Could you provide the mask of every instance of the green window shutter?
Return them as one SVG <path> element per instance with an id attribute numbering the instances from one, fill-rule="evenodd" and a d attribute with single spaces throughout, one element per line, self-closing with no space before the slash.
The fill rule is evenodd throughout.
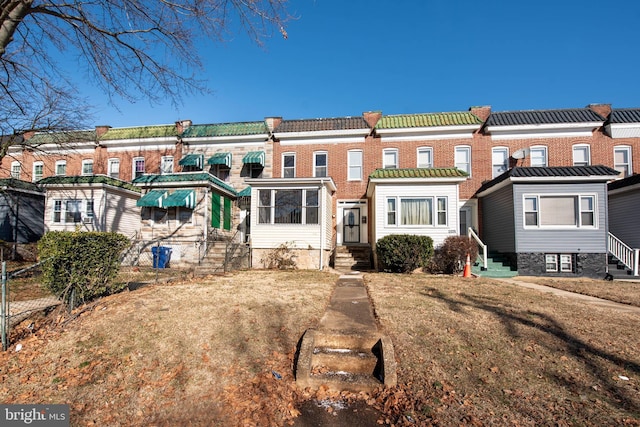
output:
<path id="1" fill-rule="evenodd" d="M 224 227 L 225 230 L 231 230 L 231 220 L 232 204 L 230 199 L 226 198 L 224 198 L 224 211 L 223 215 Z"/>
<path id="2" fill-rule="evenodd" d="M 212 193 L 212 197 L 211 220 L 211 226 L 215 228 L 220 228 L 220 220 L 221 204 L 220 195 L 216 193 Z"/>

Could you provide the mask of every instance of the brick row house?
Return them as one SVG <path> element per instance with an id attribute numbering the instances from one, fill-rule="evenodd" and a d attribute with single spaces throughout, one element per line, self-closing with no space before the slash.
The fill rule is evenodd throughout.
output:
<path id="1" fill-rule="evenodd" d="M 98 127 L 91 131 L 27 136 L 26 149 L 14 148 L 2 162 L 2 176 L 31 181 L 53 176 L 103 175 L 135 185 L 140 190 L 137 237 L 151 241 L 184 238 L 190 243 L 176 248 L 180 261 L 204 263 L 202 247 L 218 239 L 245 242 L 253 253 L 250 264 L 258 268 L 263 255 L 285 243 L 294 251 L 300 268 L 323 268 L 330 265 L 364 268 L 374 259 L 376 239 L 391 233 L 429 234 L 437 247 L 448 236 L 472 232 L 481 243 L 501 241 L 495 235 L 513 235 L 516 222 L 537 215 L 540 223 L 523 227 L 529 234 L 561 230 L 567 240 L 589 240 L 590 264 L 596 258 L 605 260 L 610 248 L 610 218 L 605 187 L 610 180 L 634 176 L 634 158 L 640 151 L 640 109 L 612 109 L 609 105 L 599 104 L 575 109 L 492 112 L 490 107 L 471 107 L 469 111 L 394 115 L 366 111 L 362 116 L 295 120 L 271 117 L 263 121 L 201 125 L 183 121 L 174 125 L 125 128 Z M 508 246 L 488 244 L 488 252 L 505 256 L 515 269 L 526 264 L 525 273 L 600 276 L 606 267 L 586 268 L 579 247 L 545 247 L 543 238 L 532 256 L 526 257 Z M 492 212 L 492 181 L 498 187 L 510 182 L 511 194 L 519 193 L 511 217 L 496 226 Z M 520 193 L 522 181 L 539 182 L 549 178 L 565 182 L 565 188 L 537 187 L 534 193 Z M 47 200 L 46 225 L 54 215 L 55 201 Z M 559 206 L 574 210 L 573 217 L 559 215 Z M 637 241 L 635 236 L 615 236 L 620 240 Z M 183 178 L 184 174 L 198 174 L 197 180 Z M 638 189 L 631 184 L 624 194 Z M 590 225 L 586 217 L 598 218 Z"/>

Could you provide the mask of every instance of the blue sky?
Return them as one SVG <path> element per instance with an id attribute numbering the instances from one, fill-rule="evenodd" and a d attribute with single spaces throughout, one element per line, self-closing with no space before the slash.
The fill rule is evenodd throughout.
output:
<path id="1" fill-rule="evenodd" d="M 261 120 L 265 117 L 280 116 L 286 119 L 356 116 L 365 111 L 378 110 L 386 114 L 465 111 L 471 106 L 490 105 L 494 111 L 566 108 L 580 108 L 592 103 L 609 103 L 615 108 L 640 107 L 639 62 L 640 2 L 636 0 L 541 0 L 528 2 L 499 0 L 482 2 L 466 0 L 290 0 L 289 12 L 298 18 L 287 25 L 288 40 L 276 32 L 261 49 L 243 33 L 224 43 L 202 41 L 199 45 L 204 64 L 203 75 L 212 93 L 200 96 L 191 96 L 177 109 L 170 104 L 150 106 L 146 100 L 131 104 L 123 100 L 115 100 L 120 112 L 107 104 L 105 95 L 87 88 L 81 90 L 96 103 L 95 124 L 117 127 L 172 123 L 177 120 L 191 119 L 195 123 L 216 123 Z"/>

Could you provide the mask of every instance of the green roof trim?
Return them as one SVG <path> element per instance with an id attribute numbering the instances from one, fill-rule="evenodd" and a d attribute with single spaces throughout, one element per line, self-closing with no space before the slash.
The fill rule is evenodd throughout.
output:
<path id="1" fill-rule="evenodd" d="M 0 190 L 32 191 L 42 193 L 44 193 L 43 189 L 36 184 L 32 182 L 17 179 L 13 178 L 5 178 L 0 180 Z"/>
<path id="2" fill-rule="evenodd" d="M 166 208 L 171 207 L 185 207 L 190 209 L 194 209 L 196 205 L 196 198 L 195 191 L 191 190 L 179 189 L 170 194 L 164 199 L 161 201 L 162 207 Z"/>
<path id="3" fill-rule="evenodd" d="M 156 175 L 142 175 L 134 179 L 131 183 L 142 187 L 152 185 L 156 185 L 160 186 L 163 184 L 187 183 L 200 182 L 213 184 L 227 191 L 233 195 L 237 195 L 236 190 L 231 186 L 208 172 L 184 172 L 179 173 Z"/>
<path id="4" fill-rule="evenodd" d="M 141 207 L 163 207 L 163 199 L 167 193 L 166 190 L 151 190 L 142 197 L 137 201 L 136 206 Z"/>
<path id="5" fill-rule="evenodd" d="M 231 168 L 232 162 L 232 156 L 230 152 L 219 152 L 208 158 L 207 163 L 209 165 L 225 165 L 229 168 Z"/>
<path id="6" fill-rule="evenodd" d="M 258 122 L 249 122 L 227 123 L 200 125 L 193 125 L 184 130 L 180 137 L 185 138 L 219 137 L 227 136 L 235 136 L 265 134 L 265 140 L 268 133 L 268 129 L 266 124 L 263 120 Z"/>
<path id="7" fill-rule="evenodd" d="M 448 113 L 431 113 L 417 114 L 395 115 L 382 116 L 375 126 L 375 129 L 390 129 L 401 128 L 424 127 L 454 126 L 469 125 L 482 125 L 482 120 L 470 112 L 450 112 Z"/>
<path id="8" fill-rule="evenodd" d="M 184 166 L 193 166 L 197 167 L 202 168 L 204 164 L 204 155 L 202 154 L 185 154 L 179 162 L 179 165 Z"/>
<path id="9" fill-rule="evenodd" d="M 102 184 L 124 189 L 139 193 L 141 192 L 139 188 L 127 182 L 104 175 L 82 175 L 78 176 L 54 176 L 43 178 L 36 183 L 43 186 L 52 185 L 68 185 L 72 184 L 79 185 Z"/>
<path id="10" fill-rule="evenodd" d="M 242 190 L 238 193 L 238 197 L 251 197 L 251 186 L 249 186 Z"/>
<path id="11" fill-rule="evenodd" d="M 243 164 L 259 164 L 264 167 L 265 161 L 265 152 L 263 151 L 254 151 L 247 153 L 243 158 Z"/>
<path id="12" fill-rule="evenodd" d="M 156 125 L 154 126 L 128 127 L 126 128 L 110 128 L 105 134 L 100 137 L 100 141 L 135 139 L 177 137 L 177 131 L 175 125 Z"/>
<path id="13" fill-rule="evenodd" d="M 25 145 L 31 145 L 36 146 L 44 144 L 59 144 L 85 142 L 95 142 L 97 138 L 95 130 L 87 130 L 85 131 L 63 131 L 41 132 L 35 133 L 32 137 L 25 141 Z"/>
<path id="14" fill-rule="evenodd" d="M 463 178 L 469 175 L 465 172 L 456 168 L 417 168 L 401 169 L 381 168 L 376 170 L 368 177 L 372 179 L 383 179 L 406 178 Z"/>

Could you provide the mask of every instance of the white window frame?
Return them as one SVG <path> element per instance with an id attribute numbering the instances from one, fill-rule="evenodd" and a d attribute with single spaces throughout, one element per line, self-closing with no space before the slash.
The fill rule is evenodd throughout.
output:
<path id="1" fill-rule="evenodd" d="M 140 176 L 144 175 L 146 172 L 146 165 L 145 158 L 143 157 L 134 157 L 132 160 L 132 180 Z M 141 173 L 138 172 L 138 168 L 137 167 L 140 162 L 142 165 L 142 169 Z"/>
<path id="2" fill-rule="evenodd" d="M 410 228 L 431 227 L 435 228 L 440 227 L 446 227 L 448 224 L 448 198 L 444 196 L 390 196 L 385 198 L 385 226 L 395 228 Z M 430 200 L 430 213 L 431 223 L 407 224 L 403 224 L 402 205 L 402 200 Z M 444 210 L 439 210 L 439 202 L 444 199 Z M 444 222 L 440 222 L 440 213 L 444 213 Z M 390 209 L 390 201 L 392 201 L 393 209 Z M 393 218 L 393 223 L 389 220 Z"/>
<path id="3" fill-rule="evenodd" d="M 59 160 L 55 162 L 55 175 L 58 176 L 67 176 L 66 169 L 67 164 L 66 160 Z"/>
<path id="4" fill-rule="evenodd" d="M 296 177 L 296 168 L 297 158 L 296 153 L 292 152 L 282 153 L 282 178 L 292 178 Z M 293 166 L 286 166 L 287 158 L 291 158 L 293 161 Z"/>
<path id="5" fill-rule="evenodd" d="M 314 177 L 328 177 L 328 151 L 318 151 L 313 153 L 313 163 L 314 167 L 313 174 Z M 324 156 L 325 162 L 324 166 L 318 166 L 318 159 L 320 156 Z M 324 172 L 324 174 L 321 173 Z"/>
<path id="6" fill-rule="evenodd" d="M 589 144 L 575 144 L 572 148 L 572 152 L 573 166 L 587 166 L 591 165 L 591 161 L 590 146 Z M 584 150 L 586 159 L 585 161 L 577 162 L 576 157 L 577 153 Z"/>
<path id="7" fill-rule="evenodd" d="M 107 172 L 109 177 L 117 179 L 120 179 L 120 159 L 118 158 L 109 158 L 108 161 L 108 168 Z M 117 171 L 113 171 L 115 165 Z"/>
<path id="8" fill-rule="evenodd" d="M 37 161 L 33 163 L 33 169 L 32 180 L 35 182 L 43 178 L 44 176 L 44 162 L 40 161 Z M 38 175 L 37 170 L 40 169 L 40 173 Z"/>
<path id="9" fill-rule="evenodd" d="M 348 174 L 347 181 L 361 181 L 363 178 L 363 150 L 349 150 L 347 153 L 347 157 Z M 354 159 L 352 155 L 357 155 L 358 159 Z"/>
<path id="10" fill-rule="evenodd" d="M 95 203 L 93 199 L 53 199 L 52 216 L 52 222 L 55 224 L 79 224 L 85 222 L 85 220 L 93 221 L 95 217 Z M 68 209 L 68 203 L 75 203 L 80 205 L 80 216 L 78 221 L 73 220 L 71 221 L 67 219 Z"/>
<path id="11" fill-rule="evenodd" d="M 93 169 L 94 161 L 91 159 L 86 159 L 82 160 L 82 166 L 81 164 L 82 169 L 81 171 L 81 175 L 85 175 L 85 176 L 89 175 L 93 175 Z M 89 172 L 86 171 L 86 168 L 90 165 L 91 167 L 91 171 Z"/>
<path id="12" fill-rule="evenodd" d="M 469 177 L 471 177 L 472 165 L 472 155 L 471 146 L 462 145 L 455 147 L 454 155 L 455 167 L 467 173 Z M 467 158 L 465 162 L 459 162 L 459 154 L 463 154 L 464 153 Z"/>
<path id="13" fill-rule="evenodd" d="M 172 174 L 174 170 L 174 157 L 172 156 L 162 156 L 161 159 L 160 169 L 160 173 L 161 175 L 168 174 Z"/>
<path id="14" fill-rule="evenodd" d="M 433 147 L 418 147 L 416 156 L 417 160 L 417 164 L 416 164 L 418 168 L 433 168 Z M 421 157 L 426 155 L 428 157 L 427 161 L 421 161 Z"/>
<path id="15" fill-rule="evenodd" d="M 530 159 L 530 163 L 531 167 L 547 167 L 548 165 L 548 151 L 546 146 L 531 146 L 530 149 L 529 153 Z M 534 158 L 533 153 L 537 151 L 539 152 L 543 155 L 539 156 L 542 158 L 542 163 L 534 163 Z"/>
<path id="16" fill-rule="evenodd" d="M 503 173 L 508 170 L 509 166 L 509 149 L 506 147 L 492 147 L 492 178 L 495 178 Z M 497 162 L 496 155 L 500 155 L 502 158 L 500 163 Z"/>
<path id="17" fill-rule="evenodd" d="M 522 203 L 522 207 L 523 217 L 522 222 L 525 229 L 599 229 L 598 218 L 597 194 L 552 194 L 523 194 Z M 541 224 L 542 207 L 541 198 L 574 198 L 574 224 Z M 527 224 L 527 213 L 531 214 L 535 214 L 535 224 Z M 585 224 L 582 216 L 589 213 L 592 219 L 592 224 Z M 590 200 L 592 208 L 587 210 L 583 206 L 583 200 Z M 527 200 L 535 200 L 533 209 L 527 210 Z"/>
<path id="18" fill-rule="evenodd" d="M 573 254 L 545 254 L 545 272 L 555 273 L 559 272 L 568 273 L 573 273 Z"/>
<path id="19" fill-rule="evenodd" d="M 560 257 L 560 271 L 563 272 L 573 272 L 573 256 L 570 254 L 560 254 L 559 259 Z"/>
<path id="20" fill-rule="evenodd" d="M 397 169 L 399 166 L 399 156 L 398 149 L 394 148 L 383 149 L 383 168 L 388 168 Z"/>
<path id="21" fill-rule="evenodd" d="M 625 146 L 614 146 L 614 169 L 619 170 L 617 171 L 621 172 L 620 178 L 622 178 L 633 175 L 632 160 L 632 150 L 631 146 Z M 616 159 L 616 154 L 619 152 L 624 152 L 627 160 L 626 163 L 618 163 Z"/>
<path id="22" fill-rule="evenodd" d="M 308 225 L 313 225 L 315 226 L 320 224 L 320 217 L 322 214 L 320 211 L 320 201 L 321 193 L 318 188 L 279 188 L 275 189 L 262 189 L 258 190 L 258 224 L 263 225 L 291 226 Z M 276 193 L 280 191 L 300 191 L 301 203 L 299 210 L 300 222 L 276 222 Z M 315 204 L 309 203 L 309 192 L 314 192 L 316 196 Z M 310 216 L 313 216 L 315 210 L 315 221 L 307 222 Z M 261 196 L 268 196 L 268 201 Z"/>
<path id="23" fill-rule="evenodd" d="M 545 254 L 545 272 L 558 272 L 558 255 L 556 254 Z"/>
<path id="24" fill-rule="evenodd" d="M 20 179 L 21 165 L 19 161 L 13 161 L 11 164 L 10 176 L 15 179 Z"/>

